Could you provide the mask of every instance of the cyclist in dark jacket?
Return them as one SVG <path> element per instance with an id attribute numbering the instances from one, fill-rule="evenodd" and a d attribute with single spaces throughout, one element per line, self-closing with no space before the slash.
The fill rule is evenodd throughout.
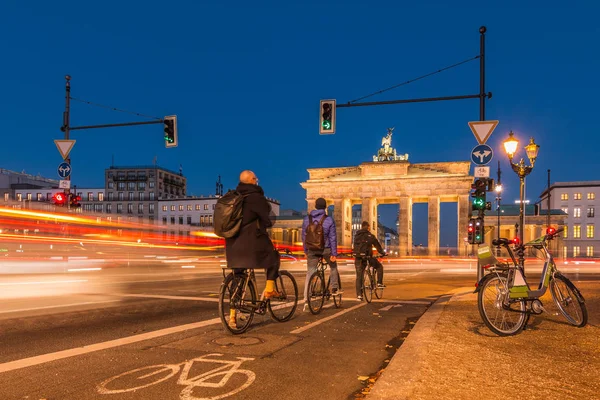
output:
<path id="1" fill-rule="evenodd" d="M 380 288 L 384 288 L 383 279 L 383 266 L 373 255 L 372 249 L 374 246 L 381 255 L 385 255 L 385 253 L 377 238 L 369 231 L 369 223 L 366 221 L 362 221 L 362 229 L 358 230 L 355 235 L 354 242 L 355 267 L 356 271 L 356 291 L 358 300 L 362 301 L 363 278 L 367 260 L 368 259 L 370 263 L 377 271 L 377 286 Z"/>

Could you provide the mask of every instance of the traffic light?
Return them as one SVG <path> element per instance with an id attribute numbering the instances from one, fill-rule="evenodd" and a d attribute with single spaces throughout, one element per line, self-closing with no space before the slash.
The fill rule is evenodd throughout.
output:
<path id="1" fill-rule="evenodd" d="M 77 208 L 81 207 L 81 204 L 78 202 L 81 200 L 81 196 L 79 196 L 74 193 L 69 193 L 70 204 L 70 208 Z"/>
<path id="2" fill-rule="evenodd" d="M 483 218 L 475 218 L 474 221 L 474 244 L 482 244 L 484 241 L 484 223 Z"/>
<path id="3" fill-rule="evenodd" d="M 165 145 L 167 148 L 172 147 L 177 147 L 178 143 L 177 126 L 177 117 L 173 115 L 174 116 L 168 116 L 164 117 L 164 133 Z"/>
<path id="4" fill-rule="evenodd" d="M 475 219 L 471 219 L 469 220 L 468 229 L 468 243 L 471 244 L 475 244 L 474 238 L 475 226 Z"/>
<path id="5" fill-rule="evenodd" d="M 474 193 L 471 193 L 471 197 L 473 197 L 472 206 L 472 210 L 477 210 L 482 211 L 488 209 L 491 209 L 491 203 L 489 203 L 489 208 L 486 200 L 486 188 L 487 184 L 485 180 L 479 179 L 472 184 L 472 189 L 474 189 Z"/>
<path id="6" fill-rule="evenodd" d="M 52 198 L 53 201 L 56 206 L 61 206 L 61 207 L 65 205 L 66 199 L 67 197 L 65 193 L 59 192 L 57 193 L 55 193 Z"/>
<path id="7" fill-rule="evenodd" d="M 335 134 L 335 124 L 336 104 L 336 100 L 320 100 L 320 119 L 319 132 L 321 135 L 326 134 Z"/>

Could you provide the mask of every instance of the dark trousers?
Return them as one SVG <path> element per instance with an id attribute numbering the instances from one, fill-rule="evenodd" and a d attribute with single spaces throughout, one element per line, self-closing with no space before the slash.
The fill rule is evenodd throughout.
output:
<path id="1" fill-rule="evenodd" d="M 281 265 L 280 259 L 280 255 L 278 251 L 274 250 L 272 257 L 268 257 L 268 266 L 264 269 L 266 269 L 266 280 L 276 280 L 279 275 L 280 263 Z M 233 272 L 236 277 L 244 273 L 245 269 L 233 268 Z"/>
<path id="2" fill-rule="evenodd" d="M 357 296 L 361 296 L 364 283 L 363 281 L 364 271 L 366 267 L 367 258 L 372 266 L 374 267 L 377 272 L 377 284 L 383 284 L 383 266 L 375 257 L 359 257 L 355 258 L 356 280 L 356 290 Z"/>

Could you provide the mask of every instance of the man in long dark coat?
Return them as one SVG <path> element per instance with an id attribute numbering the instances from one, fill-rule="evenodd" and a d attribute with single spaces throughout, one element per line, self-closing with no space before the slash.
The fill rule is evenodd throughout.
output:
<path id="1" fill-rule="evenodd" d="M 271 206 L 264 195 L 264 191 L 258 184 L 258 179 L 252 171 L 246 170 L 240 174 L 240 182 L 235 190 L 244 195 L 242 226 L 238 235 L 225 240 L 226 258 L 229 268 L 238 269 L 252 268 L 259 269 L 266 269 L 267 281 L 264 296 L 268 298 L 280 296 L 275 289 L 275 280 L 278 276 L 280 264 L 280 257 L 268 235 L 267 229 L 273 225 Z"/>

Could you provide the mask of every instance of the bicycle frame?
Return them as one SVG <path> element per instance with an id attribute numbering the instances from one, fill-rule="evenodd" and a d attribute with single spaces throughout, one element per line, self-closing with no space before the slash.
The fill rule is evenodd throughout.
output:
<path id="1" fill-rule="evenodd" d="M 257 287 L 257 283 L 255 274 L 254 269 L 245 269 L 243 273 L 238 275 L 244 278 L 243 284 L 239 283 L 236 286 L 236 290 L 237 292 L 241 286 L 241 292 L 239 295 L 239 299 L 245 299 L 246 292 L 248 288 L 248 284 L 251 280 L 253 283 L 255 288 Z M 264 292 L 257 301 L 257 304 L 244 302 L 243 306 L 249 307 L 254 309 L 259 315 L 266 314 L 266 306 L 269 300 L 264 300 Z M 223 273 L 224 279 L 226 276 L 226 268 L 223 268 Z M 239 308 L 243 308 L 241 303 Z"/>

